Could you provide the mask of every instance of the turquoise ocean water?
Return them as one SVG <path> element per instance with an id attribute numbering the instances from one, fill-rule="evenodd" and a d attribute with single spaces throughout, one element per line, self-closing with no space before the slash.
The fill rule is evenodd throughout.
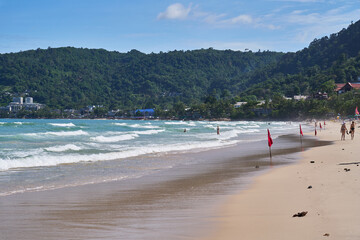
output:
<path id="1" fill-rule="evenodd" d="M 29 191 L 35 191 L 110 181 L 118 181 L 123 179 L 136 178 L 169 168 L 173 168 L 182 164 L 191 164 L 194 160 L 178 157 L 167 157 L 171 155 L 231 146 L 244 142 L 258 142 L 267 139 L 267 128 L 269 128 L 274 139 L 279 135 L 299 132 L 299 122 L 253 122 L 245 121 L 231 122 L 186 121 L 93 120 L 60 120 L 0 119 L 0 196 Z M 216 134 L 216 126 L 220 126 L 220 135 Z"/>

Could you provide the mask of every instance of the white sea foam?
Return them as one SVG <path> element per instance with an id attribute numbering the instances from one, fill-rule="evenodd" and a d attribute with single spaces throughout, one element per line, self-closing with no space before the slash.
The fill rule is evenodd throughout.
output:
<path id="1" fill-rule="evenodd" d="M 112 123 L 113 125 L 120 126 L 127 126 L 127 124 L 125 123 Z"/>
<path id="2" fill-rule="evenodd" d="M 31 122 L 8 122 L 8 124 L 23 125 L 33 125 L 33 123 Z"/>
<path id="3" fill-rule="evenodd" d="M 237 143 L 237 141 L 229 141 L 225 142 L 217 140 L 213 141 L 191 142 L 179 144 L 157 145 L 150 145 L 143 147 L 134 148 L 123 151 L 106 153 L 93 154 L 85 155 L 73 154 L 69 154 L 61 156 L 56 156 L 48 154 L 41 154 L 25 158 L 17 159 L 0 159 L 0 169 L 1 171 L 17 168 L 37 167 L 44 166 L 53 166 L 61 164 L 65 164 L 81 162 L 88 161 L 103 161 L 119 159 L 133 157 L 146 154 L 151 154 L 169 152 L 177 151 L 175 152 L 187 151 L 195 149 L 205 149 L 224 146 L 227 145 L 232 145 Z"/>
<path id="4" fill-rule="evenodd" d="M 240 139 L 266 139 L 266 128 L 270 129 L 274 139 L 283 133 L 290 133 L 293 131 L 298 131 L 298 125 L 283 123 L 272 123 L 268 126 L 266 122 L 197 122 L 169 121 L 165 122 L 159 121 L 155 123 L 161 126 L 154 126 L 148 122 L 141 122 L 129 121 L 129 123 L 112 123 L 121 126 L 132 127 L 135 129 L 128 129 L 124 133 L 120 127 L 117 131 L 113 131 L 115 126 L 101 125 L 103 130 L 97 135 L 94 133 L 100 131 L 93 124 L 89 124 L 85 121 L 80 125 L 88 128 L 87 132 L 82 130 L 74 131 L 56 131 L 42 132 L 36 131 L 30 125 L 28 129 L 17 128 L 13 135 L 7 136 L 8 140 L 14 141 L 15 144 L 5 142 L 6 146 L 4 146 L 0 159 L 0 170 L 6 170 L 12 168 L 21 168 L 43 166 L 51 166 L 64 163 L 74 163 L 82 161 L 101 161 L 133 157 L 145 154 L 153 154 L 178 151 L 192 151 L 196 149 L 203 149 L 226 146 L 241 141 Z M 179 129 L 195 125 L 192 131 L 185 134 L 180 133 Z M 69 137 L 82 136 L 87 136 L 83 138 L 77 138 L 78 143 Z M 215 129 L 220 124 L 220 135 L 217 135 Z M 91 150 L 89 151 L 75 152 L 82 149 Z M 54 121 L 49 121 L 44 124 L 54 123 Z M 12 151 L 4 150 L 5 148 L 14 150 Z M 42 121 L 37 124 L 41 127 Z"/>
<path id="5" fill-rule="evenodd" d="M 169 125 L 186 125 L 186 122 L 180 121 L 172 121 L 170 122 L 164 122 L 164 124 Z"/>
<path id="6" fill-rule="evenodd" d="M 67 144 L 65 145 L 61 145 L 45 148 L 46 151 L 55 152 L 62 152 L 70 150 L 77 151 L 82 149 L 82 148 L 73 144 Z"/>
<path id="7" fill-rule="evenodd" d="M 196 126 L 196 123 L 194 122 L 190 122 L 189 121 L 188 126 Z"/>
<path id="8" fill-rule="evenodd" d="M 137 137 L 139 137 L 139 135 L 135 133 L 130 134 L 119 135 L 111 136 L 101 136 L 91 137 L 90 139 L 93 141 L 104 143 L 112 142 L 116 142 L 129 140 L 133 139 Z"/>
<path id="9" fill-rule="evenodd" d="M 124 126 L 134 128 L 143 128 L 147 129 L 160 128 L 159 126 L 149 126 L 150 123 L 147 123 L 147 125 L 134 124 L 118 123 L 113 123 L 113 125 L 120 126 Z"/>
<path id="10" fill-rule="evenodd" d="M 271 125 L 281 125 L 279 126 L 287 125 L 291 125 L 290 122 L 271 122 Z"/>
<path id="11" fill-rule="evenodd" d="M 260 131 L 259 129 L 235 129 L 228 131 L 221 131 L 221 127 L 220 129 L 220 134 L 218 135 L 217 136 L 215 132 L 211 133 L 207 133 L 199 134 L 195 136 L 196 138 L 205 139 L 213 139 L 228 140 L 233 138 L 237 138 L 239 135 L 243 134 L 256 133 Z"/>
<path id="12" fill-rule="evenodd" d="M 27 149 L 24 151 L 11 151 L 8 155 L 9 158 L 23 158 L 32 156 L 37 155 L 43 153 L 43 149 L 39 148 L 34 148 L 36 149 Z"/>
<path id="13" fill-rule="evenodd" d="M 144 126 L 145 125 L 137 127 L 138 128 L 151 129 L 157 129 L 161 127 L 159 126 L 152 126 L 148 125 Z"/>
<path id="14" fill-rule="evenodd" d="M 76 131 L 67 131 L 51 132 L 37 133 L 33 133 L 23 134 L 26 136 L 36 137 L 51 136 L 74 136 L 89 135 L 88 133 L 82 130 L 78 130 Z"/>
<path id="15" fill-rule="evenodd" d="M 243 125 L 245 126 L 241 126 L 241 128 L 260 128 L 260 125 Z"/>
<path id="16" fill-rule="evenodd" d="M 239 122 L 225 121 L 221 121 L 223 122 L 215 122 L 215 124 L 222 126 L 234 126 L 239 125 Z"/>
<path id="17" fill-rule="evenodd" d="M 40 191 L 44 189 L 44 186 L 40 186 L 36 187 L 30 187 L 23 189 L 15 190 L 13 191 L 0 193 L 0 196 L 6 196 L 19 193 L 29 192 L 36 191 Z"/>
<path id="18" fill-rule="evenodd" d="M 157 134 L 161 132 L 162 132 L 166 131 L 163 129 L 159 129 L 161 130 L 154 130 L 138 131 L 137 131 L 132 132 L 138 134 L 143 135 L 150 135 Z"/>
<path id="19" fill-rule="evenodd" d="M 148 129 L 157 128 L 161 128 L 158 126 L 152 126 L 146 125 L 134 124 L 132 125 L 128 125 L 129 127 L 136 128 L 143 128 Z"/>
<path id="20" fill-rule="evenodd" d="M 205 125 L 204 126 L 204 127 L 213 129 L 217 129 L 217 126 L 215 125 L 216 126 L 209 124 Z"/>
<path id="21" fill-rule="evenodd" d="M 74 127 L 76 126 L 72 123 L 49 123 L 50 125 L 60 127 Z"/>

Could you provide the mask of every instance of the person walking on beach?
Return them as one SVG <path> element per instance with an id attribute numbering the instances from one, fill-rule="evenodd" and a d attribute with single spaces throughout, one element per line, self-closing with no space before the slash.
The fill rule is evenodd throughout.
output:
<path id="1" fill-rule="evenodd" d="M 221 134 L 220 133 L 220 129 L 218 125 L 217 127 L 217 135 Z"/>
<path id="2" fill-rule="evenodd" d="M 354 136 L 355 128 L 355 123 L 353 120 L 350 127 L 351 140 L 353 140 Z"/>
<path id="3" fill-rule="evenodd" d="M 341 127 L 340 131 L 342 135 L 341 136 L 341 140 L 345 140 L 345 134 L 347 130 L 345 122 L 344 121 Z"/>

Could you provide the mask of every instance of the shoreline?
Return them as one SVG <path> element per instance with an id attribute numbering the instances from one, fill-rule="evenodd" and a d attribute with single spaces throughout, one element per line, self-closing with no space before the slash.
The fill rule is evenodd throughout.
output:
<path id="1" fill-rule="evenodd" d="M 121 118 L 106 117 L 82 118 L 30 118 L 22 118 L 0 117 L 0 121 L 2 119 L 7 119 L 30 120 L 39 120 L 43 119 L 50 120 L 114 120 L 125 120 L 148 121 L 182 121 L 186 122 L 191 121 L 200 122 L 204 122 L 209 121 L 207 122 L 217 121 L 222 122 L 220 121 L 227 122 L 247 121 L 258 122 L 302 122 L 310 124 L 312 124 L 314 119 L 312 118 L 299 118 L 291 119 L 283 118 L 285 119 L 277 118 L 272 119 L 266 118 L 242 119 L 220 118 L 205 118 L 193 119 L 171 118 L 155 118 L 157 117 L 149 118 L 144 118 L 140 117 L 136 118 L 137 117 L 131 118 L 127 117 Z M 328 119 L 323 119 L 326 121 L 331 121 Z"/>
<path id="2" fill-rule="evenodd" d="M 246 150 L 256 149 L 263 145 L 265 150 L 259 151 L 252 150 L 252 155 L 239 156 L 239 149 L 235 147 L 189 154 L 192 158 L 201 158 L 205 160 L 195 165 L 184 165 L 180 168 L 170 169 L 162 173 L 136 179 L 66 188 L 46 191 L 31 192 L 0 197 L 0 215 L 2 219 L 7 219 L 0 227 L 0 231 L 8 239 L 90 239 L 118 239 L 122 237 L 128 239 L 157 239 L 162 238 L 173 239 L 196 238 L 208 231 L 208 226 L 213 224 L 213 213 L 222 200 L 237 191 L 246 187 L 252 180 L 256 176 L 268 170 L 270 166 L 266 144 L 262 142 L 257 145 L 249 144 Z M 281 164 L 290 164 L 298 159 L 299 146 L 294 136 L 281 136 L 277 142 L 284 142 L 284 147 L 277 146 L 274 150 L 274 166 Z M 308 138 L 306 141 L 310 148 L 316 141 L 312 138 Z M 18 226 L 23 230 L 17 233 Z M 260 170 L 254 167 L 259 164 Z"/>
<path id="3" fill-rule="evenodd" d="M 346 141 L 340 141 L 340 122 L 328 122 L 326 130 L 318 131 L 319 140 L 333 141 L 333 144 L 313 148 L 302 153 L 299 161 L 294 164 L 273 169 L 255 178 L 247 189 L 239 192 L 227 198 L 218 209 L 214 217 L 214 227 L 201 239 L 209 240 L 223 239 L 227 240 L 238 239 L 254 240 L 263 239 L 302 239 L 360 239 L 360 230 L 357 226 L 360 224 L 359 207 L 360 193 L 358 188 L 360 180 L 358 164 L 338 165 L 344 163 L 357 162 L 357 149 L 360 143 L 360 137 L 357 130 L 353 141 L 348 134 Z M 309 212 L 303 217 L 293 217 L 293 215 L 305 211 Z"/>

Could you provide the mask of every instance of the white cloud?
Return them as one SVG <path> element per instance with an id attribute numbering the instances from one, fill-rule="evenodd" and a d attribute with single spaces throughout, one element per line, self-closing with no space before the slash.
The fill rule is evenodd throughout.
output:
<path id="1" fill-rule="evenodd" d="M 249 15 L 239 15 L 239 16 L 229 19 L 229 23 L 230 22 L 234 24 L 241 23 L 245 24 L 249 24 L 253 23 L 253 18 Z"/>
<path id="2" fill-rule="evenodd" d="M 292 27 L 298 32 L 295 36 L 295 39 L 300 42 L 309 42 L 316 38 L 335 33 L 348 26 L 352 21 L 356 21 L 360 13 L 360 9 L 354 9 L 350 11 L 347 11 L 342 7 L 338 8 L 332 9 L 324 13 L 310 13 L 306 14 L 299 12 L 294 12 L 288 15 L 283 16 L 282 20 L 287 23 L 287 27 Z"/>
<path id="3" fill-rule="evenodd" d="M 217 28 L 236 27 L 234 26 L 244 25 L 256 28 L 263 28 L 272 30 L 280 28 L 273 24 L 269 24 L 263 21 L 264 17 L 260 17 L 256 18 L 248 14 L 242 14 L 235 16 L 229 16 L 225 13 L 220 13 L 206 12 L 199 10 L 199 5 L 192 6 L 191 3 L 187 8 L 183 5 L 179 3 L 174 3 L 176 4 L 169 5 L 165 11 L 158 14 L 157 18 L 158 20 L 162 19 L 179 20 L 191 19 L 191 20 L 205 23 Z"/>
<path id="4" fill-rule="evenodd" d="M 308 11 L 306 10 L 295 10 L 290 14 L 302 14 L 303 13 Z"/>
<path id="5" fill-rule="evenodd" d="M 203 14 L 203 18 L 202 16 L 203 21 L 209 24 L 215 24 L 221 21 L 226 15 L 227 14 Z M 199 14 L 198 16 L 200 16 Z"/>
<path id="6" fill-rule="evenodd" d="M 188 6 L 190 7 L 185 8 L 182 4 L 178 3 L 176 3 L 167 7 L 166 11 L 164 12 L 159 13 L 157 18 L 160 19 L 177 19 L 182 20 L 187 19 L 191 10 L 191 5 Z"/>

